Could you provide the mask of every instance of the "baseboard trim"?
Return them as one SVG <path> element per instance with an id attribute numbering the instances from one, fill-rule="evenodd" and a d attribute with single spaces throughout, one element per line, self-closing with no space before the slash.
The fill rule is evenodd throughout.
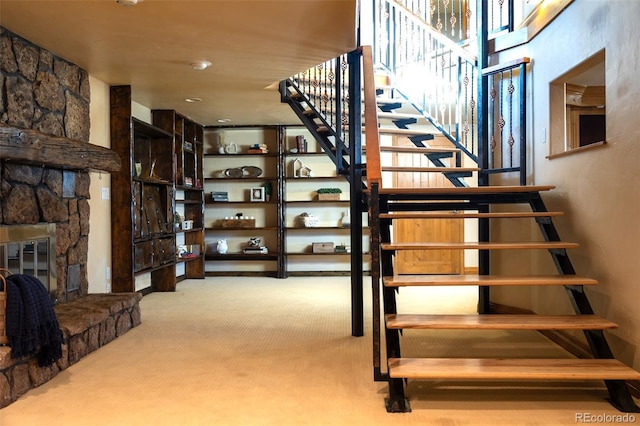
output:
<path id="1" fill-rule="evenodd" d="M 559 346 L 578 358 L 587 359 L 594 358 L 588 346 L 571 335 L 561 330 L 539 330 L 540 333 Z M 499 314 L 510 314 L 514 315 L 523 314 L 535 314 L 535 312 L 526 309 L 490 302 L 490 313 Z M 640 381 L 626 381 L 632 395 L 637 398 L 640 398 Z"/>

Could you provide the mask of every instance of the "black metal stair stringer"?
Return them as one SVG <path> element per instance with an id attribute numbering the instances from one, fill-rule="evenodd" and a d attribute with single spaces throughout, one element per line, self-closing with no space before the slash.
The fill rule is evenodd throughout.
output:
<path id="1" fill-rule="evenodd" d="M 621 412 L 640 412 L 640 408 L 633 399 L 625 381 L 621 380 L 604 380 L 609 393 L 609 402 Z M 584 330 L 584 334 L 591 351 L 595 359 L 614 359 L 615 357 L 605 337 L 603 330 Z M 564 286 L 567 292 L 575 312 L 579 315 L 591 315 L 595 313 L 582 286 Z M 566 250 L 549 250 L 558 271 L 561 275 L 575 275 L 575 270 Z M 547 221 L 537 221 L 545 241 L 562 241 L 551 219 Z M 536 193 L 529 202 L 533 212 L 544 212 L 548 211 L 540 194 Z"/>
<path id="2" fill-rule="evenodd" d="M 469 186 L 464 179 L 473 175 L 469 172 L 446 172 L 442 174 L 456 187 L 467 187 Z M 447 167 L 447 164 L 442 161 L 443 158 L 451 157 L 452 154 L 446 153 L 432 153 L 430 154 L 425 154 L 430 161 L 437 167 Z M 433 134 L 419 134 L 408 137 L 408 139 L 417 147 L 425 148 L 427 147 L 423 142 L 423 141 L 435 139 Z M 461 162 L 458 156 L 456 160 L 456 166 L 461 167 Z"/>
<path id="3" fill-rule="evenodd" d="M 302 93 L 298 92 L 299 96 L 295 99 L 288 94 L 288 86 L 295 87 L 289 79 L 280 83 L 281 102 L 287 103 L 320 145 L 327 155 L 336 166 L 337 173 L 344 176 L 349 180 L 349 173 L 350 165 L 347 158 L 348 154 L 344 148 L 345 142 L 322 117 L 322 115 Z M 331 136 L 335 139 L 336 143 L 331 142 Z M 321 126 L 315 121 L 320 120 Z M 308 108 L 303 107 L 304 102 Z M 310 109 L 311 113 L 307 113 Z"/>
<path id="4" fill-rule="evenodd" d="M 404 379 L 400 378 L 391 378 L 387 372 L 386 378 L 389 388 L 389 397 L 385 399 L 386 411 L 392 413 L 407 412 L 411 411 L 410 403 L 406 397 L 404 390 L 405 386 Z M 396 329 L 390 329 L 384 326 L 386 349 L 386 358 L 401 358 L 400 337 L 400 330 Z M 396 288 L 391 288 L 383 286 L 382 291 L 383 297 L 382 301 L 383 309 L 383 315 L 397 313 L 396 294 L 400 290 Z M 380 251 L 379 257 L 381 276 L 394 276 L 393 257 L 396 253 L 389 251 Z M 378 243 L 387 243 L 391 242 L 391 220 L 387 219 L 382 220 L 378 218 L 379 239 Z M 371 199 L 370 204 L 378 202 L 377 213 L 389 213 L 389 196 L 377 194 L 377 187 L 374 195 L 377 195 L 377 199 Z"/>
<path id="5" fill-rule="evenodd" d="M 393 211 L 411 211 L 440 210 L 444 209 L 489 211 L 489 206 L 493 204 L 529 204 L 534 212 L 548 212 L 539 192 L 535 191 L 528 193 L 468 194 L 463 201 L 458 194 L 441 194 L 437 195 L 423 194 L 402 195 L 398 194 L 380 196 L 379 209 L 370 208 L 379 213 L 387 213 Z M 608 401 L 621 412 L 634 413 L 640 412 L 640 408 L 635 402 L 625 380 L 604 380 L 609 394 Z M 596 359 L 615 359 L 602 330 L 583 330 L 591 352 Z M 394 379 L 385 376 L 389 383 L 389 396 L 386 400 L 387 410 L 391 412 L 410 411 L 410 407 L 406 401 L 401 379 Z M 579 285 L 564 286 L 577 315 L 589 315 L 594 313 L 583 287 Z M 575 271 L 566 250 L 549 249 L 549 251 L 558 270 L 561 275 L 575 275 Z M 546 242 L 560 242 L 561 240 L 551 218 L 536 219 Z M 399 335 L 385 330 L 388 357 L 397 357 L 400 353 Z M 393 252 L 380 252 L 381 277 L 393 275 Z M 395 313 L 395 292 L 383 287 L 383 298 L 384 314 Z M 390 224 L 378 218 L 380 239 L 376 244 L 389 241 L 390 236 L 388 228 Z M 436 201 L 440 201 L 433 207 L 423 201 Z M 390 200 L 402 202 L 389 203 Z M 480 272 L 488 274 L 488 270 Z M 486 303 L 488 308 L 488 293 Z M 370 199 L 371 204 L 376 200 Z"/>

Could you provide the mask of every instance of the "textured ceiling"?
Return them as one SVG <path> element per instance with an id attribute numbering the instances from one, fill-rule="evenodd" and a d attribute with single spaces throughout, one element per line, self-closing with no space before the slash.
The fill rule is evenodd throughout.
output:
<path id="1" fill-rule="evenodd" d="M 174 109 L 205 125 L 218 125 L 217 119 L 229 118 L 231 125 L 296 123 L 297 119 L 288 106 L 281 104 L 274 83 L 355 48 L 356 0 L 237 1 L 145 0 L 136 6 L 122 7 L 113 0 L 0 0 L 0 24 L 7 29 L 87 70 L 92 76 L 110 85 L 132 85 L 133 100 L 152 109 Z M 214 64 L 205 71 L 194 71 L 189 64 L 197 60 L 209 60 Z M 202 102 L 188 103 L 183 100 L 190 97 L 203 98 Z"/>

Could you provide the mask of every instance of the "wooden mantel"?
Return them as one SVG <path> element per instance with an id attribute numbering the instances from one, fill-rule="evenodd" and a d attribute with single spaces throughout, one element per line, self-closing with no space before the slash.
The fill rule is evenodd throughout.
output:
<path id="1" fill-rule="evenodd" d="M 121 167 L 121 161 L 118 155 L 110 149 L 71 139 L 44 134 L 35 130 L 11 127 L 0 123 L 0 160 L 44 166 L 55 168 L 82 170 L 93 170 L 109 172 L 118 172 Z"/>

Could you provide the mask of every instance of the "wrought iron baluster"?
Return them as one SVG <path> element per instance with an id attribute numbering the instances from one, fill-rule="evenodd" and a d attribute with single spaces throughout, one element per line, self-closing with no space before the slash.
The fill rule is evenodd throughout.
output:
<path id="1" fill-rule="evenodd" d="M 489 137 L 490 137 L 489 147 L 490 151 L 489 163 L 489 167 L 494 167 L 495 163 L 495 154 L 497 142 L 496 141 L 496 130 L 494 124 L 494 118 L 496 115 L 496 98 L 497 94 L 495 82 L 496 81 L 495 76 L 491 76 L 491 90 L 490 95 L 491 97 L 489 111 L 489 122 L 491 123 L 489 129 L 490 133 Z"/>
<path id="2" fill-rule="evenodd" d="M 509 152 L 509 167 L 513 167 L 513 148 L 515 140 L 513 136 L 513 97 L 515 89 L 513 82 L 513 69 L 509 69 L 509 83 L 508 87 L 509 99 L 509 134 L 508 138 Z"/>
<path id="3" fill-rule="evenodd" d="M 504 117 L 504 99 L 503 94 L 504 80 L 503 73 L 499 73 L 499 107 L 500 115 L 498 123 L 500 136 L 499 141 L 499 167 L 497 168 L 502 168 L 504 163 L 503 161 L 504 143 L 504 128 L 506 123 Z"/>

